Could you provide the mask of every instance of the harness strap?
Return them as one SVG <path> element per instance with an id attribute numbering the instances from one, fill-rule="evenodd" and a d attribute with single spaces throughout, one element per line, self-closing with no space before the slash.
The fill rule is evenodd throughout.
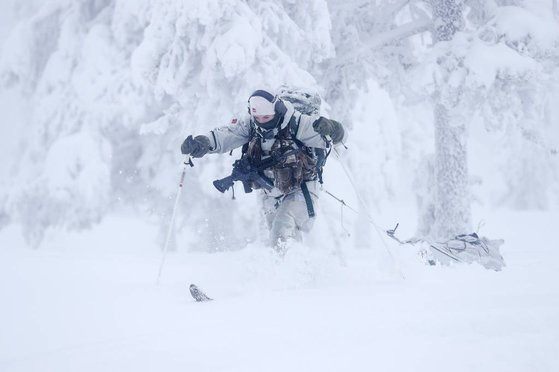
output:
<path id="1" fill-rule="evenodd" d="M 316 215 L 315 214 L 312 199 L 306 183 L 307 182 L 302 182 L 301 187 L 306 204 L 309 217 L 312 218 Z"/>
<path id="2" fill-rule="evenodd" d="M 309 218 L 311 218 L 315 217 L 315 213 L 312 199 L 310 193 L 306 184 L 304 181 L 301 185 L 301 189 L 304 197 L 307 208 L 307 213 L 308 211 Z M 285 194 L 274 198 L 277 202 L 273 205 L 277 209 L 289 194 Z"/>

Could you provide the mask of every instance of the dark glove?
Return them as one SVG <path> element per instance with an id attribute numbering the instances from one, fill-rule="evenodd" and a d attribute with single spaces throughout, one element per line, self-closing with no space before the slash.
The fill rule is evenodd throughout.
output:
<path id="1" fill-rule="evenodd" d="M 313 129 L 319 134 L 323 136 L 329 136 L 334 143 L 338 143 L 343 139 L 344 135 L 344 128 L 339 122 L 322 117 L 321 117 L 313 123 Z"/>
<path id="2" fill-rule="evenodd" d="M 184 141 L 181 146 L 181 150 L 182 154 L 190 154 L 196 158 L 200 158 L 204 156 L 210 149 L 210 141 L 208 137 L 203 135 L 199 135 L 193 138 L 190 134 Z"/>

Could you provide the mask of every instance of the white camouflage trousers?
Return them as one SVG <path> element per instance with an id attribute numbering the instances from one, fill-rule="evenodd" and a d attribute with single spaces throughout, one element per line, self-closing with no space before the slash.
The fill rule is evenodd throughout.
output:
<path id="1" fill-rule="evenodd" d="M 289 240 L 302 241 L 302 232 L 309 232 L 313 226 L 314 218 L 309 218 L 307 206 L 302 190 L 299 189 L 281 198 L 277 198 L 264 193 L 262 199 L 266 221 L 270 234 L 270 245 L 278 249 Z M 316 214 L 318 206 L 318 198 L 316 194 L 316 182 L 307 182 L 313 205 Z"/>

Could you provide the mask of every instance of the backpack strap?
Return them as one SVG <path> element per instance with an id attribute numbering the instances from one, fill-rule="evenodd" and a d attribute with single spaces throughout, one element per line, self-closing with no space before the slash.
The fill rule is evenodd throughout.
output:
<path id="1" fill-rule="evenodd" d="M 321 185 L 323 184 L 323 167 L 329 155 L 332 150 L 332 145 L 327 141 L 327 149 L 325 150 L 317 148 L 310 148 L 314 152 L 317 157 L 317 172 L 318 180 Z M 293 115 L 289 123 L 290 133 L 293 141 L 296 143 L 299 148 L 307 148 L 302 141 L 296 138 L 298 131 L 301 118 L 301 114 L 296 120 Z"/>
<path id="2" fill-rule="evenodd" d="M 251 120 L 249 131 L 249 139 L 242 147 L 242 151 L 241 153 L 243 157 L 247 152 L 248 151 L 249 145 L 253 138 L 255 134 L 255 130 L 252 122 Z"/>
<path id="3" fill-rule="evenodd" d="M 291 135 L 291 138 L 300 149 L 304 149 L 308 147 L 301 141 L 296 137 L 298 132 L 299 127 L 301 118 L 300 114 L 296 120 L 294 116 L 290 119 L 289 126 L 289 131 Z M 315 217 L 315 213 L 312 199 L 307 185 L 304 180 L 301 185 L 301 188 L 305 201 L 309 218 Z M 319 177 L 322 184 L 322 175 L 320 170 Z"/>
<path id="4" fill-rule="evenodd" d="M 292 139 L 300 149 L 306 147 L 303 142 L 299 140 L 296 136 L 297 136 L 301 119 L 301 115 L 298 116 L 298 118 L 295 118 L 295 115 L 293 115 L 290 120 L 288 124 L 289 128 L 289 130 Z"/>

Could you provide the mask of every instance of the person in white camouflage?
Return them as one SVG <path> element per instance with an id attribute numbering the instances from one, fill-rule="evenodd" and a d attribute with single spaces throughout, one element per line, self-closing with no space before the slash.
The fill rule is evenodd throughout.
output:
<path id="1" fill-rule="evenodd" d="M 270 244 L 280 252 L 284 249 L 287 241 L 291 239 L 302 241 L 302 232 L 309 232 L 314 221 L 316 203 L 318 196 L 318 179 L 322 164 L 318 164 L 317 154 L 330 146 L 343 142 L 346 134 L 344 128 L 339 122 L 316 115 L 307 115 L 295 110 L 292 104 L 265 90 L 257 90 L 249 97 L 248 104 L 249 115 L 244 118 L 233 120 L 230 124 L 214 129 L 205 135 L 189 136 L 185 139 L 181 147 L 181 152 L 198 158 L 210 153 L 225 153 L 242 146 L 243 156 L 256 164 L 271 157 L 280 160 L 262 172 L 262 176 L 274 185 L 270 189 L 262 188 L 262 202 L 267 223 L 270 233 Z M 260 188 L 258 184 L 253 183 L 250 188 Z"/>

